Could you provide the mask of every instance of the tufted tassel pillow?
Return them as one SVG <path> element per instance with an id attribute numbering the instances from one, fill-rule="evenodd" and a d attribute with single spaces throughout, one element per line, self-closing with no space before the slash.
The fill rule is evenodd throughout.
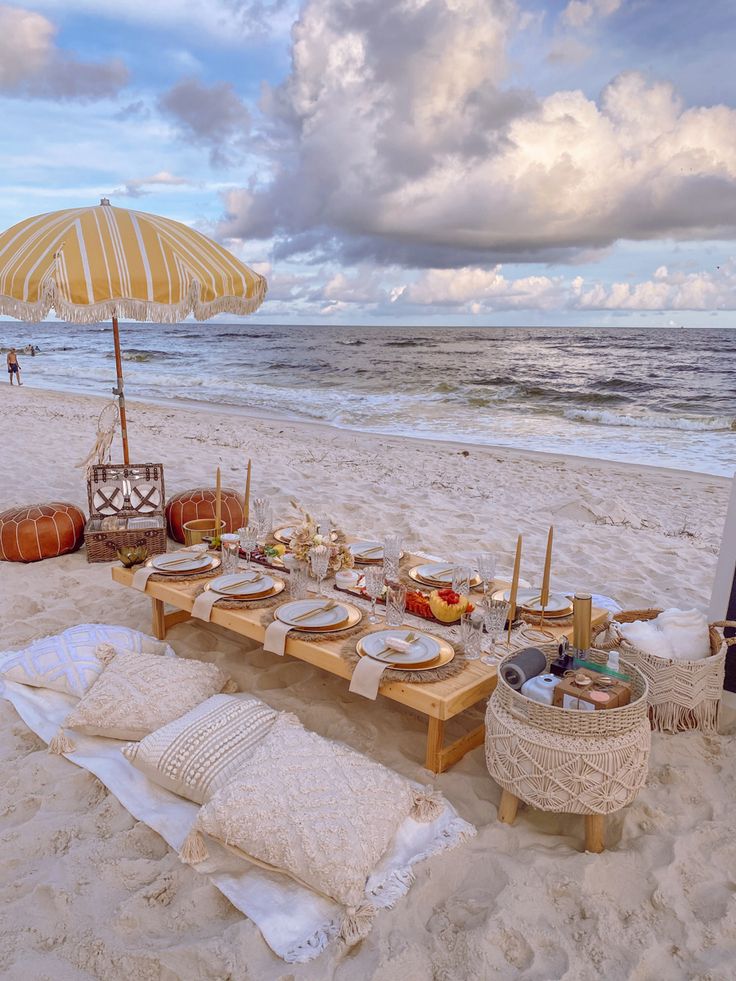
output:
<path id="1" fill-rule="evenodd" d="M 102 624 L 80 624 L 67 629 L 61 633 L 38 640 L 22 650 L 0 654 L 0 677 L 13 682 L 49 689 L 80 697 L 85 694 L 102 672 L 103 665 L 94 653 L 99 644 L 111 644 L 123 651 L 175 657 L 170 645 L 128 627 Z"/>
<path id="2" fill-rule="evenodd" d="M 184 715 L 147 736 L 142 741 L 124 746 L 121 751 L 131 763 L 153 781 L 179 795 L 200 804 L 208 799 L 245 765 L 255 746 L 270 730 L 278 713 L 256 697 L 241 695 L 237 696 L 220 694 L 211 697 Z"/>
<path id="3" fill-rule="evenodd" d="M 119 652 L 104 644 L 98 651 L 98 655 L 107 665 L 100 676 L 67 717 L 62 728 L 49 747 L 52 752 L 72 752 L 73 746 L 62 731 L 64 727 L 87 734 L 127 740 L 138 740 L 175 719 L 218 692 L 235 690 L 236 686 L 222 669 L 210 663 L 177 657 L 165 658 L 154 655 Z"/>
<path id="4" fill-rule="evenodd" d="M 304 729 L 293 715 L 280 715 L 267 735 L 256 746 L 239 772 L 202 807 L 193 830 L 180 852 L 184 861 L 197 862 L 208 857 L 202 832 L 214 837 L 255 863 L 279 871 L 351 908 L 351 929 L 362 929 L 360 922 L 368 917 L 368 911 L 354 919 L 364 904 L 367 879 L 389 847 L 399 827 L 409 815 L 420 821 L 431 821 L 441 813 L 443 805 L 433 794 L 418 790 L 405 778 L 350 748 Z"/>

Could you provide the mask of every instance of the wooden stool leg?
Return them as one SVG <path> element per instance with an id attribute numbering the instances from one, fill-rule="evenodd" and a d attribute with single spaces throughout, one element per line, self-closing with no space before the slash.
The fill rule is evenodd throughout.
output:
<path id="1" fill-rule="evenodd" d="M 596 814 L 594 815 L 585 815 L 585 850 L 594 853 L 600 853 L 604 851 L 605 847 L 605 816 Z"/>
<path id="2" fill-rule="evenodd" d="M 504 823 L 513 824 L 516 817 L 519 802 L 519 798 L 514 795 L 510 792 L 504 789 L 502 793 L 497 815 L 498 820 Z"/>
<path id="3" fill-rule="evenodd" d="M 154 636 L 159 640 L 163 640 L 166 635 L 166 623 L 164 605 L 162 600 L 152 598 L 152 631 Z"/>

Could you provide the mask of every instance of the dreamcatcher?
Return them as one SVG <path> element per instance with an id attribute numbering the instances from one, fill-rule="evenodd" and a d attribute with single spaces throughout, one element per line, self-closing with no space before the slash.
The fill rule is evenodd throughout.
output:
<path id="1" fill-rule="evenodd" d="M 86 458 L 76 465 L 80 468 L 88 468 L 96 464 L 109 463 L 111 458 L 110 449 L 119 421 L 119 409 L 117 401 L 111 401 L 105 405 L 99 415 L 97 425 L 96 441 Z"/>

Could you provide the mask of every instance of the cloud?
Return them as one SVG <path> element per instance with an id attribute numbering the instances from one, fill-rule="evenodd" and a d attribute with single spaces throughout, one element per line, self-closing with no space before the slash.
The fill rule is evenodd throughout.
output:
<path id="1" fill-rule="evenodd" d="M 279 305 L 269 309 L 274 313 L 298 311 L 307 315 L 331 317 L 342 313 L 384 316 L 448 316 L 463 315 L 486 316 L 507 312 L 559 314 L 587 311 L 599 311 L 631 313 L 653 311 L 708 311 L 736 309 L 736 257 L 730 257 L 713 269 L 688 272 L 660 266 L 648 280 L 606 283 L 574 276 L 540 274 L 508 276 L 500 264 L 490 269 L 478 266 L 447 269 L 406 270 L 396 266 L 381 269 L 366 263 L 352 269 L 319 267 L 297 273 L 287 272 L 277 265 L 273 271 L 268 267 L 269 297 Z"/>
<path id="2" fill-rule="evenodd" d="M 274 179 L 224 195 L 226 213 L 219 232 L 230 237 L 278 237 L 277 258 L 302 253 L 314 259 L 335 258 L 350 264 L 364 260 L 426 267 L 492 265 L 500 261 L 572 261 L 584 250 L 606 247 L 619 239 L 718 238 L 736 233 L 736 111 L 724 106 L 684 108 L 672 86 L 630 71 L 616 77 L 595 101 L 579 91 L 559 91 L 539 100 L 527 91 L 504 86 L 506 43 L 515 23 L 515 6 L 505 0 L 431 0 L 385 5 L 366 0 L 308 0 L 293 31 L 292 72 L 281 88 L 266 92 L 262 105 L 276 149 Z"/>
<path id="3" fill-rule="evenodd" d="M 573 28 L 579 28 L 588 26 L 597 19 L 603 19 L 613 14 L 620 8 L 622 0 L 570 0 L 561 15 L 561 20 L 564 24 Z"/>
<path id="4" fill-rule="evenodd" d="M 250 114 L 230 83 L 219 83 L 208 87 L 195 78 L 183 80 L 162 95 L 159 101 L 159 108 L 173 120 L 183 137 L 209 149 L 211 163 L 215 166 L 228 166 L 241 159 L 246 146 L 246 139 L 250 129 Z"/>
<path id="5" fill-rule="evenodd" d="M 575 299 L 572 304 L 578 309 L 599 310 L 666 310 L 691 311 L 736 310 L 736 257 L 731 257 L 714 270 L 689 273 L 668 270 L 664 265 L 656 270 L 652 279 L 636 283 L 617 282 L 607 286 L 596 284 L 586 287 L 583 277 L 577 277 L 573 283 Z"/>
<path id="6" fill-rule="evenodd" d="M 472 313 L 518 309 L 550 309 L 559 305 L 564 299 L 562 277 L 528 276 L 507 280 L 500 265 L 490 270 L 476 267 L 463 268 L 458 270 L 438 269 L 426 270 L 412 283 L 392 291 L 391 302 L 400 305 L 404 304 L 436 307 L 449 307 Z"/>
<path id="7" fill-rule="evenodd" d="M 194 182 L 187 178 L 175 176 L 167 171 L 162 171 L 147 177 L 126 181 L 123 186 L 116 189 L 110 193 L 117 196 L 141 197 L 151 193 L 149 187 L 162 186 L 171 186 L 176 187 L 193 186 Z"/>
<path id="8" fill-rule="evenodd" d="M 114 96 L 126 84 L 128 76 L 127 67 L 118 59 L 95 63 L 80 61 L 71 53 L 58 48 L 55 42 L 56 26 L 43 15 L 14 6 L 0 4 L 0 93 L 13 96 L 32 98 L 94 100 Z"/>

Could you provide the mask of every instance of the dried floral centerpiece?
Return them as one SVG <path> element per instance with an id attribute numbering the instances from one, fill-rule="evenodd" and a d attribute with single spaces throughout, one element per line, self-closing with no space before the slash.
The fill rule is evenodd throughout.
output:
<path id="1" fill-rule="evenodd" d="M 354 558 L 352 553 L 345 543 L 345 534 L 337 529 L 333 529 L 326 535 L 321 534 L 317 522 L 301 505 L 292 500 L 291 504 L 298 513 L 301 522 L 296 529 L 289 546 L 291 552 L 299 561 L 308 561 L 310 550 L 315 549 L 324 549 L 329 550 L 329 571 L 334 573 L 343 568 L 352 568 L 354 564 Z"/>

